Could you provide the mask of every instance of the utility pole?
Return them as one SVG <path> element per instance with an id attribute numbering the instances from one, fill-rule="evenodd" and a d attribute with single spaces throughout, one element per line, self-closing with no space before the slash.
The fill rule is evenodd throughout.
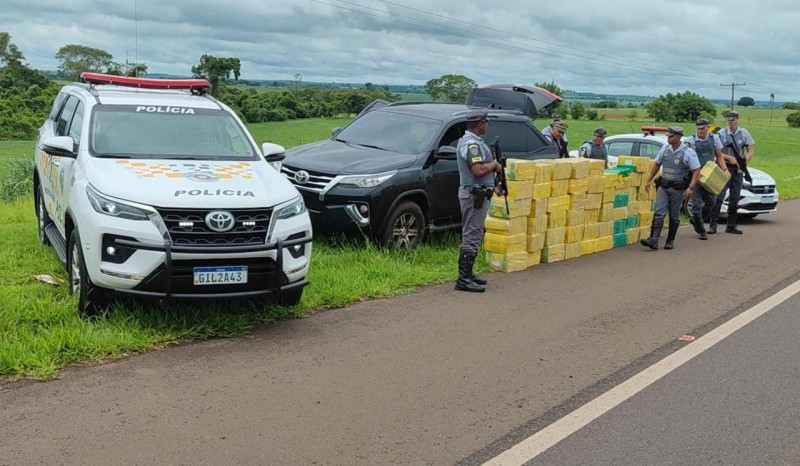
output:
<path id="1" fill-rule="evenodd" d="M 725 84 L 721 83 L 720 86 L 727 87 L 731 87 L 731 111 L 733 111 L 734 107 L 734 91 L 736 86 L 746 86 L 746 82 L 744 83 L 733 83 Z"/>

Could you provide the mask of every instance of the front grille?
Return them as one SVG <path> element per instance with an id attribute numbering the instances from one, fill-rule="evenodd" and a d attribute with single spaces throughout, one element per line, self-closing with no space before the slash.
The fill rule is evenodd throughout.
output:
<path id="1" fill-rule="evenodd" d="M 750 186 L 749 191 L 755 194 L 767 194 L 774 193 L 775 191 L 775 185 L 764 185 L 760 186 Z"/>
<path id="2" fill-rule="evenodd" d="M 316 192 L 300 188 L 302 189 L 298 189 L 302 196 L 306 207 L 309 211 L 318 212 L 322 211 L 325 204 L 324 202 L 319 200 L 319 194 Z"/>
<path id="3" fill-rule="evenodd" d="M 281 173 L 294 185 L 299 188 L 320 192 L 336 177 L 333 175 L 311 170 L 305 170 L 288 166 L 284 164 L 281 169 Z M 297 172 L 303 171 L 308 174 L 308 180 L 303 183 L 299 183 L 297 179 Z"/>
<path id="4" fill-rule="evenodd" d="M 266 290 L 273 288 L 277 285 L 285 283 L 285 277 L 278 268 L 274 260 L 266 258 L 243 258 L 239 259 L 213 259 L 191 260 L 172 260 L 172 270 L 170 286 L 172 293 L 183 294 L 207 294 L 243 292 Z M 193 273 L 195 267 L 214 267 L 217 266 L 248 266 L 248 282 L 244 284 L 229 284 L 197 286 L 193 284 Z M 164 265 L 162 265 L 137 287 L 136 291 L 164 292 L 166 281 L 170 279 L 167 275 Z"/>
<path id="5" fill-rule="evenodd" d="M 769 210 L 775 209 L 777 205 L 777 201 L 773 203 L 751 203 L 744 205 L 739 205 L 740 209 L 745 209 L 750 211 Z"/>
<path id="6" fill-rule="evenodd" d="M 157 208 L 166 226 L 174 245 L 185 246 L 239 246 L 262 245 L 266 243 L 266 237 L 273 209 L 224 209 L 236 218 L 233 228 L 224 232 L 217 232 L 209 228 L 205 221 L 206 215 L 213 211 L 222 209 L 177 209 Z M 191 222 L 191 226 L 180 226 L 189 222 Z"/>

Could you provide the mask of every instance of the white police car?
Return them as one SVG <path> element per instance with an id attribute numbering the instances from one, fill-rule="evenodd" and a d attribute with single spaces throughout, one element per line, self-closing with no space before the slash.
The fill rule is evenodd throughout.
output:
<path id="1" fill-rule="evenodd" d="M 64 85 L 38 135 L 35 154 L 34 192 L 40 242 L 52 245 L 68 271 L 70 292 L 79 295 L 79 311 L 90 315 L 104 309 L 111 295 L 165 299 L 254 298 L 272 296 L 279 304 L 292 305 L 300 301 L 310 263 L 312 228 L 300 193 L 270 164 L 284 159 L 283 147 L 265 142 L 261 151 L 241 121 L 229 107 L 206 95 L 207 80 L 164 80 L 83 73 L 81 82 Z"/>
<path id="2" fill-rule="evenodd" d="M 605 137 L 604 144 L 608 152 L 609 168 L 617 165 L 619 155 L 628 155 L 654 158 L 667 142 L 666 136 L 657 132 L 660 128 L 652 127 L 643 127 L 643 132 L 613 135 Z M 760 214 L 764 214 L 776 211 L 779 198 L 775 180 L 771 176 L 760 170 L 749 167 L 749 171 L 753 179 L 752 183 L 744 183 L 741 193 L 738 210 L 739 218 L 752 218 Z M 727 198 L 725 199 L 720 216 L 725 217 L 727 213 Z M 574 150 L 569 152 L 571 157 L 578 157 L 578 151 Z M 690 199 L 684 209 L 690 209 L 691 200 Z"/>

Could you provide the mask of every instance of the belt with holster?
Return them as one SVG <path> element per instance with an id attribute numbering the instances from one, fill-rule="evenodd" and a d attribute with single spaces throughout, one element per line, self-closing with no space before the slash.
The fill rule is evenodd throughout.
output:
<path id="1" fill-rule="evenodd" d="M 493 192 L 493 188 L 489 186 L 483 186 L 477 185 L 475 186 L 467 186 L 466 188 L 469 190 L 470 194 L 474 196 L 474 200 L 473 205 L 475 209 L 481 209 L 485 201 L 491 199 Z"/>
<path id="2" fill-rule="evenodd" d="M 673 181 L 665 180 L 662 178 L 659 183 L 659 186 L 666 189 L 672 188 L 673 189 L 685 190 L 689 186 L 689 182 L 687 180 Z"/>

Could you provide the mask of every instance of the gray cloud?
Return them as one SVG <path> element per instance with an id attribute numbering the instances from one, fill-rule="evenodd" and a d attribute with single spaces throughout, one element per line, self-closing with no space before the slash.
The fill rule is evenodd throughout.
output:
<path id="1" fill-rule="evenodd" d="M 793 45 L 800 42 L 800 4 L 790 0 L 747 1 L 743 0 L 659 0 L 655 1 L 611 0 L 604 2 L 577 0 L 539 4 L 522 0 L 486 1 L 424 0 L 228 0 L 130 0 L 121 3 L 104 0 L 4 0 L 0 31 L 8 31 L 32 67 L 56 69 L 55 52 L 65 44 L 76 43 L 107 50 L 119 61 L 144 61 L 152 72 L 188 74 L 203 53 L 241 58 L 243 79 L 291 79 L 299 72 L 305 81 L 371 82 L 381 84 L 419 84 L 446 73 L 464 74 L 480 83 L 501 82 L 533 83 L 553 80 L 563 88 L 598 93 L 655 95 L 690 90 L 715 99 L 729 97 L 729 90 L 719 83 L 747 82 L 747 87 L 737 88 L 737 94 L 767 100 L 774 91 L 778 100 L 800 100 L 800 87 L 795 80 L 800 71 L 800 52 Z"/>

